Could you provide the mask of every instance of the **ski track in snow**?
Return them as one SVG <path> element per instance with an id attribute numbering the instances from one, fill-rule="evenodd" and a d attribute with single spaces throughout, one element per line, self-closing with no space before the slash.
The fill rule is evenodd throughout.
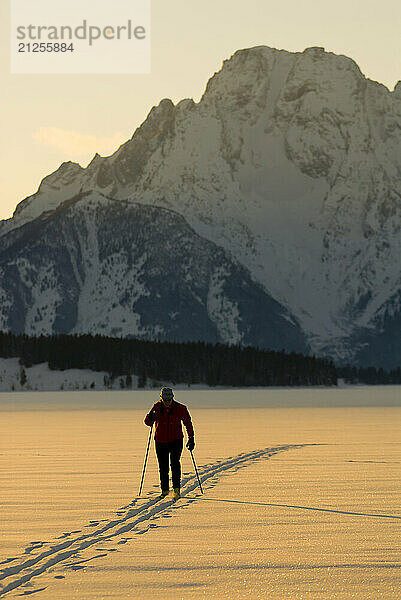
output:
<path id="1" fill-rule="evenodd" d="M 65 532 L 53 542 L 36 541 L 31 543 L 20 556 L 3 561 L 2 565 L 15 563 L 0 570 L 0 597 L 14 590 L 19 591 L 26 587 L 30 587 L 17 596 L 31 595 L 47 588 L 32 589 L 31 579 L 48 573 L 60 564 L 66 570 L 77 570 L 85 568 L 91 560 L 107 556 L 108 552 L 116 551 L 116 548 L 105 548 L 101 546 L 110 542 L 117 544 L 124 544 L 135 537 L 121 537 L 128 533 L 133 536 L 143 534 L 157 526 L 152 520 L 161 516 L 166 516 L 170 508 L 184 508 L 201 496 L 199 489 L 196 497 L 190 496 L 185 503 L 185 497 L 199 487 L 195 473 L 182 476 L 181 502 L 177 503 L 172 500 L 171 496 L 159 501 L 151 491 L 151 497 L 134 499 L 131 503 L 117 510 L 117 519 L 108 520 L 90 521 L 86 528 L 97 528 L 85 534 L 80 531 Z M 301 444 L 299 445 L 286 445 L 263 449 L 241 454 L 203 466 L 198 466 L 199 478 L 205 490 L 215 486 L 220 475 L 234 472 L 241 468 L 248 466 L 257 460 L 264 459 L 283 451 L 300 448 L 312 444 Z M 97 544 L 94 556 L 84 559 L 80 558 L 79 553 Z M 36 550 L 41 550 L 38 554 L 32 554 Z M 56 575 L 57 580 L 65 576 Z M 49 543 L 49 548 L 42 550 Z"/>

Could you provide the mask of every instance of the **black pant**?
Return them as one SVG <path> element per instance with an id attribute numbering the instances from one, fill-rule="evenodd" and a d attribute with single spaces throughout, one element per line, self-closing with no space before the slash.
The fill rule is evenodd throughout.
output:
<path id="1" fill-rule="evenodd" d="M 169 455 L 171 467 L 173 488 L 179 488 L 181 481 L 181 470 L 180 459 L 183 448 L 183 439 L 179 439 L 168 443 L 155 442 L 156 452 L 159 464 L 160 482 L 162 491 L 169 489 Z"/>

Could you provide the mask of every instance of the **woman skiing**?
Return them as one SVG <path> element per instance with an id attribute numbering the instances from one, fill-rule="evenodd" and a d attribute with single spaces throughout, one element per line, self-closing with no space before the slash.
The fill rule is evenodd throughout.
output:
<path id="1" fill-rule="evenodd" d="M 154 437 L 155 441 L 156 453 L 159 465 L 161 492 L 161 499 L 169 494 L 169 458 L 171 466 L 173 490 L 174 494 L 173 498 L 176 500 L 180 498 L 181 472 L 180 458 L 183 448 L 183 435 L 181 422 L 183 422 L 186 428 L 188 436 L 188 441 L 186 446 L 189 451 L 193 450 L 195 446 L 194 439 L 194 432 L 190 415 L 187 408 L 183 405 L 175 401 L 172 389 L 168 387 L 162 387 L 160 395 L 160 399 L 146 416 L 144 421 L 146 425 L 151 426 L 155 423 L 155 433 Z"/>

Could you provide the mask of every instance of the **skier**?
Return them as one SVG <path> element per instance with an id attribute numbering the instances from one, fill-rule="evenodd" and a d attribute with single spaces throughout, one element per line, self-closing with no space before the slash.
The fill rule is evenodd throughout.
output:
<path id="1" fill-rule="evenodd" d="M 161 494 L 160 499 L 166 497 L 169 493 L 169 457 L 171 466 L 173 490 L 174 494 L 172 499 L 176 500 L 180 498 L 181 472 L 180 459 L 183 447 L 183 435 L 181 422 L 183 422 L 186 428 L 188 436 L 188 441 L 186 446 L 189 451 L 193 450 L 195 446 L 194 437 L 194 432 L 190 415 L 186 406 L 175 401 L 172 389 L 168 387 L 162 387 L 160 395 L 160 401 L 156 402 L 151 410 L 146 416 L 144 421 L 146 425 L 151 426 L 155 422 L 155 435 L 154 435 L 156 451 L 159 467 L 161 490 Z"/>

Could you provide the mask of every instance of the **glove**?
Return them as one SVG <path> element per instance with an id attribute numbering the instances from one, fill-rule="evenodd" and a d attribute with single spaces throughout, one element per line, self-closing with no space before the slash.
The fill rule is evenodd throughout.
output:
<path id="1" fill-rule="evenodd" d="M 156 419 L 156 415 L 154 410 L 152 410 L 146 415 L 145 422 L 146 425 L 151 426 L 155 423 Z"/>
<path id="2" fill-rule="evenodd" d="M 188 441 L 186 445 L 186 447 L 189 451 L 193 451 L 193 450 L 195 447 L 194 437 L 189 437 Z"/>

